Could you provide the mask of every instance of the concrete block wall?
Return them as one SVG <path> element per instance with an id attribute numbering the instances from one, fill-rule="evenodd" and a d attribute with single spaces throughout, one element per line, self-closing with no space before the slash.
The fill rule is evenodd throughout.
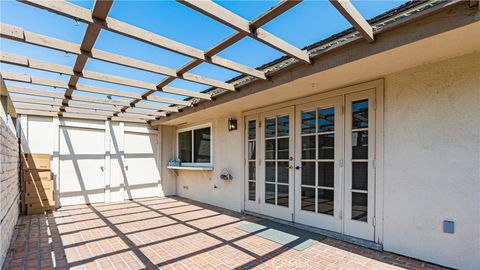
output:
<path id="1" fill-rule="evenodd" d="M 14 130 L 10 127 L 8 127 L 3 118 L 0 118 L 0 201 L 0 268 L 2 266 L 9 247 L 13 232 L 18 219 L 20 209 L 19 205 L 20 197 L 19 172 L 19 149 L 18 140 Z"/>

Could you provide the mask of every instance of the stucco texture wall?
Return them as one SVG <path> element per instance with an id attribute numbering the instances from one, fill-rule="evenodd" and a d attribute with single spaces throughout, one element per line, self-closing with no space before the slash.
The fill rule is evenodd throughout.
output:
<path id="1" fill-rule="evenodd" d="M 384 246 L 386 250 L 460 269 L 473 269 L 480 265 L 480 71 L 480 52 L 414 68 L 390 75 L 385 77 L 384 148 Z M 451 220 L 455 222 L 455 231 L 452 235 L 443 232 L 443 220 Z"/>
<path id="2" fill-rule="evenodd" d="M 210 121 L 212 123 L 213 147 L 213 159 L 214 171 L 195 171 L 179 170 L 177 178 L 177 195 L 200 201 L 236 211 L 240 211 L 242 208 L 243 192 L 243 169 L 242 154 L 243 150 L 242 137 L 242 118 L 240 113 L 234 115 L 220 116 Z M 229 117 L 235 117 L 238 121 L 238 129 L 234 131 L 228 131 L 227 123 Z M 224 168 L 228 169 L 233 176 L 233 180 L 224 180 L 220 179 L 221 172 Z M 198 125 L 207 123 L 208 122 L 196 123 Z"/>

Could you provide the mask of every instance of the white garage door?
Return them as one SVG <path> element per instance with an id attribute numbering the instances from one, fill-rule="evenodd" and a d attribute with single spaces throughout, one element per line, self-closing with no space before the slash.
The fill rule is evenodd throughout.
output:
<path id="1" fill-rule="evenodd" d="M 131 199 L 156 196 L 160 196 L 161 194 L 160 179 L 158 159 L 158 138 L 157 134 L 150 134 L 129 132 L 125 131 L 125 140 L 124 153 L 126 174 L 127 178 L 125 184 L 125 198 Z"/>
<path id="2" fill-rule="evenodd" d="M 60 127 L 60 155 L 59 186 L 60 202 L 61 206 L 80 204 L 105 202 L 105 181 L 104 177 L 105 163 L 105 134 L 103 130 L 87 129 L 67 127 Z"/>

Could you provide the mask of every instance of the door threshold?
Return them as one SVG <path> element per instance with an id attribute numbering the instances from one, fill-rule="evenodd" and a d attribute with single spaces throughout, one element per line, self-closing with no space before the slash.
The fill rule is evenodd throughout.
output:
<path id="1" fill-rule="evenodd" d="M 244 209 L 243 213 L 249 215 L 261 218 L 266 219 L 279 223 L 295 227 L 296 228 L 311 232 L 316 233 L 335 239 L 354 244 L 367 248 L 380 251 L 383 251 L 383 245 L 381 244 L 351 236 L 345 235 L 335 232 L 306 225 L 292 222 L 276 218 L 245 210 Z"/>

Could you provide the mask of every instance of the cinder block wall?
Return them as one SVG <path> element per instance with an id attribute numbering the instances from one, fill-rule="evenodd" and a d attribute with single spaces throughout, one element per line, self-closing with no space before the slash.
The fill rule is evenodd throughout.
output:
<path id="1" fill-rule="evenodd" d="M 0 201 L 0 256 L 0 268 L 2 266 L 9 247 L 13 232 L 18 219 L 20 209 L 19 206 L 20 195 L 19 178 L 19 149 L 17 137 L 14 130 L 7 126 L 3 118 L 0 118 Z"/>

